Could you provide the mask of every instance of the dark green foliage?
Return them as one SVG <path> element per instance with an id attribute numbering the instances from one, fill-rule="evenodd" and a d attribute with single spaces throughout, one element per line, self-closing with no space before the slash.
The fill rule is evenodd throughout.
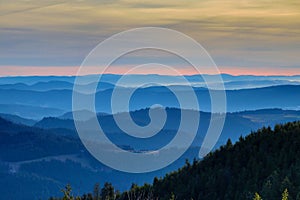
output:
<path id="1" fill-rule="evenodd" d="M 168 174 L 163 178 L 155 178 L 152 185 L 137 186 L 133 184 L 130 190 L 125 192 L 118 196 L 107 193 L 100 193 L 110 197 L 108 199 L 128 200 L 135 199 L 155 199 L 168 200 L 173 199 L 188 200 L 192 199 L 207 200 L 252 200 L 255 193 L 256 199 L 259 199 L 258 193 L 265 200 L 273 200 L 285 198 L 291 200 L 300 200 L 300 122 L 294 122 L 283 125 L 276 125 L 273 131 L 270 127 L 260 129 L 244 138 L 241 137 L 237 143 L 233 145 L 230 140 L 223 146 L 214 152 L 209 154 L 201 161 L 194 160 L 192 164 L 187 161 L 185 166 L 177 171 Z M 104 191 L 114 191 L 109 183 L 104 186 Z"/>
<path id="2" fill-rule="evenodd" d="M 119 192 L 114 190 L 114 188 L 111 183 L 105 183 L 102 189 L 101 190 L 99 183 L 95 184 L 93 194 L 91 193 L 85 194 L 81 196 L 74 196 L 72 193 L 72 189 L 70 185 L 68 184 L 65 188 L 61 190 L 63 194 L 63 197 L 61 198 L 56 198 L 52 197 L 48 200 L 115 200 L 120 198 L 120 194 Z"/>
<path id="3" fill-rule="evenodd" d="M 269 127 L 257 131 L 242 139 L 233 146 L 229 140 L 223 147 L 191 166 L 187 165 L 176 172 L 167 175 L 154 183 L 154 195 L 163 199 L 168 199 L 173 192 L 178 199 L 249 199 L 253 199 L 253 194 L 257 191 L 262 195 L 263 199 L 280 199 L 283 189 L 288 187 L 290 199 L 295 199 L 300 188 L 300 122 L 295 122 L 284 125 L 277 125 L 274 131 Z"/>
<path id="4" fill-rule="evenodd" d="M 259 194 L 257 193 L 255 193 L 253 200 L 262 200 Z"/>
<path id="5" fill-rule="evenodd" d="M 114 188 L 111 183 L 105 183 L 104 186 L 101 191 L 101 200 L 113 200 L 115 199 Z"/>
<path id="6" fill-rule="evenodd" d="M 98 183 L 96 184 L 95 184 L 93 193 L 94 199 L 95 200 L 100 200 L 101 199 L 100 186 Z"/>

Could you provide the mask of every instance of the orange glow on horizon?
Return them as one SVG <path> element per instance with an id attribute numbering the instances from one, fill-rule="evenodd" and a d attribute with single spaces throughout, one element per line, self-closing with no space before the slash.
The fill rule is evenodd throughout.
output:
<path id="1" fill-rule="evenodd" d="M 221 74 L 222 73 L 224 73 L 234 75 L 236 76 L 241 75 L 247 75 L 266 76 L 276 75 L 281 76 L 288 76 L 299 75 L 300 73 L 300 68 L 277 68 L 273 70 L 269 68 L 264 68 L 262 67 L 258 68 L 251 67 L 253 68 L 247 67 L 248 68 L 242 67 L 220 67 Z"/>
<path id="2" fill-rule="evenodd" d="M 0 77 L 11 76 L 70 76 L 76 76 L 79 68 L 78 66 L 0 66 Z M 280 75 L 285 76 L 300 75 L 300 68 L 277 68 L 273 70 L 269 68 L 239 67 L 219 67 L 220 73 L 235 75 L 254 75 L 263 76 Z M 104 74 L 123 74 L 127 73 L 129 68 L 125 66 L 114 66 L 106 70 Z M 166 70 L 155 69 L 151 68 L 151 69 L 129 74 L 149 74 L 172 75 L 177 75 L 175 74 L 171 74 Z M 175 68 L 180 74 L 185 75 L 192 75 L 199 74 L 196 70 L 190 67 L 185 68 Z M 89 73 L 83 75 L 94 74 L 99 74 L 99 67 L 89 67 Z M 201 74 L 216 74 L 213 70 L 209 70 L 207 67 Z"/>

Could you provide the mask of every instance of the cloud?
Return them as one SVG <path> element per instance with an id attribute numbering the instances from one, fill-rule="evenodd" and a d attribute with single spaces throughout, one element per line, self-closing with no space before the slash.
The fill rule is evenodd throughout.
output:
<path id="1" fill-rule="evenodd" d="M 56 3 L 54 2 L 46 4 L 39 5 L 33 6 L 31 6 L 23 8 L 22 7 L 18 9 L 18 8 L 10 10 L 8 9 L 5 13 L 5 11 L 0 14 L 0 16 L 4 16 L 16 14 L 32 11 L 39 9 L 41 9 L 54 6 L 62 4 L 68 1 L 64 1 L 62 2 L 56 2 Z M 30 1 L 27 1 L 27 3 L 30 3 Z"/>
<path id="2" fill-rule="evenodd" d="M 0 65 L 79 65 L 89 51 L 100 42 L 113 34 L 132 28 L 144 26 L 158 26 L 176 29 L 192 37 L 202 44 L 211 54 L 216 61 L 218 65 L 235 66 L 244 66 L 257 67 L 262 65 L 271 68 L 283 66 L 297 66 L 300 62 L 300 2 L 296 0 L 243 0 L 239 1 L 233 0 L 192 0 L 188 1 L 180 0 L 151 1 L 139 0 L 102 0 L 60 1 L 31 0 L 19 0 L 15 1 L 1 0 L 0 15 Z"/>

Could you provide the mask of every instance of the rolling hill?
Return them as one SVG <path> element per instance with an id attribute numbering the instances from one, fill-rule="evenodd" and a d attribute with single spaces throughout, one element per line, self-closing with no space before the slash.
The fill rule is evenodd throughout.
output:
<path id="1" fill-rule="evenodd" d="M 8 106 L 3 108 L 2 113 L 13 114 L 17 114 L 22 117 L 27 118 L 35 118 L 49 116 L 59 116 L 66 112 L 72 110 L 72 91 L 67 89 L 61 90 L 39 91 L 22 90 L 0 89 L 0 104 Z M 234 112 L 246 110 L 253 110 L 269 108 L 276 108 L 297 110 L 300 106 L 300 86 L 294 85 L 282 85 L 262 88 L 235 90 L 226 90 L 227 100 L 227 112 Z M 153 86 L 136 90 L 131 98 L 129 107 L 131 111 L 138 110 L 152 106 L 154 104 L 160 104 L 166 107 L 179 107 L 179 103 L 173 93 L 165 87 Z M 113 91 L 111 88 L 103 91 L 97 92 L 96 97 L 96 105 L 95 105 L 97 112 L 111 113 L 111 96 Z M 201 111 L 210 112 L 210 96 L 208 90 L 204 88 L 194 88 L 194 89 L 199 101 L 199 106 Z M 178 93 L 186 97 L 187 93 L 184 89 L 184 86 L 179 86 Z M 28 107 L 36 108 L 41 106 L 41 112 L 31 111 Z M 124 92 L 128 89 L 124 88 L 120 89 L 120 93 Z M 126 112 L 125 108 L 117 110 L 119 112 Z M 220 91 L 214 90 L 210 92 L 217 94 Z M 13 109 L 15 104 L 20 107 L 17 109 Z M 187 107 L 181 109 L 191 109 L 193 108 Z M 83 98 L 88 94 L 83 94 Z"/>
<path id="2" fill-rule="evenodd" d="M 140 186 L 133 184 L 129 190 L 124 192 L 117 192 L 112 184 L 106 182 L 103 186 L 95 185 L 93 193 L 87 193 L 83 195 L 74 195 L 78 199 L 95 198 L 100 195 L 102 199 L 130 200 L 147 199 L 151 200 L 158 199 L 162 200 L 179 199 L 216 200 L 214 199 L 227 200 L 233 199 L 238 200 L 268 199 L 266 200 L 295 199 L 299 199 L 300 195 L 300 175 L 299 171 L 300 165 L 300 121 L 292 122 L 282 125 L 276 125 L 273 129 L 269 127 L 264 127 L 253 133 L 245 137 L 240 137 L 239 141 L 234 144 L 228 139 L 227 143 L 201 160 L 195 160 L 191 163 L 187 162 L 183 167 L 164 176 L 159 178 L 154 178 L 153 183 Z M 253 198 L 259 196 L 260 194 L 261 198 Z"/>
<path id="3" fill-rule="evenodd" d="M 75 192 L 83 191 L 87 191 L 97 182 L 112 182 L 119 190 L 126 190 L 130 186 L 127 182 L 132 182 L 140 184 L 147 182 L 151 182 L 155 176 L 159 177 L 174 170 L 183 165 L 186 159 L 191 160 L 198 156 L 199 148 L 208 124 L 210 113 L 201 112 L 201 128 L 191 148 L 178 160 L 171 165 L 158 171 L 144 174 L 132 174 L 120 172 L 107 167 L 95 160 L 84 148 L 78 138 L 75 130 L 72 130 L 72 120 L 55 118 L 46 118 L 36 123 L 33 127 L 14 123 L 0 117 L 0 164 L 1 184 L 6 184 L 8 189 L 0 189 L 1 195 L 7 199 L 31 199 L 37 197 L 43 199 L 50 196 L 55 196 L 59 195 L 59 188 L 63 188 L 67 183 L 71 183 Z M 229 136 L 234 141 L 238 141 L 241 135 L 246 135 L 264 125 L 273 125 L 277 123 L 282 123 L 299 119 L 300 115 L 299 111 L 289 111 L 277 109 L 271 109 L 267 110 L 249 111 L 228 114 L 224 129 L 216 148 L 225 143 Z M 134 150 L 157 149 L 166 144 L 176 134 L 176 126 L 173 125 L 178 122 L 180 115 L 180 110 L 173 108 L 168 108 L 167 112 L 169 116 L 168 120 L 163 130 L 156 136 L 144 141 L 129 137 L 120 131 L 116 126 L 111 115 L 99 115 L 99 122 L 103 124 L 108 137 L 116 144 L 124 149 Z M 141 125 L 149 123 L 148 109 L 136 111 L 131 113 L 135 121 Z M 13 193 L 12 191 L 18 189 L 20 193 Z M 188 128 L 186 131 L 188 135 Z"/>

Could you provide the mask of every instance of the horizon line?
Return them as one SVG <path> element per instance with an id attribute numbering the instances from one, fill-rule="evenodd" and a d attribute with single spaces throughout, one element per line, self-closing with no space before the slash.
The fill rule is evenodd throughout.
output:
<path id="1" fill-rule="evenodd" d="M 49 74 L 45 74 L 39 75 L 41 74 L 23 75 L 0 75 L 0 78 L 6 78 L 25 77 L 71 77 L 84 76 L 103 75 L 114 75 L 118 76 L 129 75 L 138 75 L 142 76 L 149 75 L 162 76 L 166 76 L 175 77 L 180 75 L 164 74 L 159 74 L 155 73 L 147 74 L 149 73 L 141 74 L 143 73 L 135 74 L 131 74 L 111 73 L 104 73 L 102 74 L 95 74 L 75 75 L 61 75 Z M 286 74 L 270 74 L 266 75 L 254 74 L 238 74 L 222 73 L 216 74 L 204 73 L 202 74 L 182 74 L 182 76 L 198 76 L 196 75 L 205 76 L 223 75 L 227 75 L 235 77 L 242 76 L 264 77 L 291 77 L 300 76 L 300 74 L 290 74 L 292 75 Z"/>
<path id="2" fill-rule="evenodd" d="M 219 75 L 217 74 L 236 76 L 285 76 L 287 77 L 300 76 L 300 72 L 299 69 L 293 68 L 282 68 L 270 69 L 270 67 L 263 68 L 259 68 L 255 67 L 249 68 L 234 66 L 219 66 L 218 72 L 221 73 L 216 73 L 207 66 L 200 75 L 195 69 L 186 69 L 185 67 L 179 68 L 174 68 L 179 74 L 171 74 L 167 71 L 158 68 L 150 69 L 150 68 L 140 72 L 136 73 L 128 73 L 128 66 L 124 65 L 125 66 L 114 66 L 107 70 L 101 74 L 114 75 L 150 75 L 173 76 L 178 76 L 211 75 Z M 42 76 L 66 76 L 70 77 L 74 76 L 78 76 L 78 73 L 80 66 L 6 66 L 0 65 L 0 77 L 19 77 Z M 80 74 L 83 75 L 100 75 L 99 71 L 99 67 L 89 67 L 89 68 L 86 74 Z"/>

